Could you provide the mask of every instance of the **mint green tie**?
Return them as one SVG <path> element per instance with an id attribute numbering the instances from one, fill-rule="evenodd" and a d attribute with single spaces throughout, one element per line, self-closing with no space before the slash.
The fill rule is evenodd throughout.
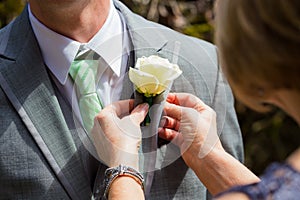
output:
<path id="1" fill-rule="evenodd" d="M 86 60 L 81 58 L 77 59 L 75 59 L 71 64 L 70 68 L 69 73 L 74 81 L 76 87 L 79 94 L 79 108 L 83 123 L 84 127 L 89 135 L 94 123 L 94 117 L 101 111 L 102 107 L 101 101 L 96 93 L 96 81 L 97 69 L 99 64 L 99 60 L 94 60 L 90 58 Z"/>

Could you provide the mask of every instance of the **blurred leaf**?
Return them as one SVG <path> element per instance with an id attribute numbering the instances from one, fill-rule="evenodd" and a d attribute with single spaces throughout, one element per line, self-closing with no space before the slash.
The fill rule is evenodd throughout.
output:
<path id="1" fill-rule="evenodd" d="M 209 41 L 212 41 L 213 35 L 213 31 L 214 31 L 212 26 L 206 23 L 202 24 L 200 24 L 190 25 L 185 28 L 182 32 L 185 34 L 199 38 Z"/>
<path id="2" fill-rule="evenodd" d="M 15 17 L 21 12 L 25 4 L 25 0 L 1 0 L 0 3 L 0 27 L 2 27 L 6 25 Z"/>

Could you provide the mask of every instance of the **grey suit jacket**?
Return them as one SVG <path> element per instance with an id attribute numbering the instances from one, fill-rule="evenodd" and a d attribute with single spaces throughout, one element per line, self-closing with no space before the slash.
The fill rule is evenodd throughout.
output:
<path id="1" fill-rule="evenodd" d="M 94 161 L 90 162 L 92 158 L 84 148 L 73 126 L 70 106 L 65 102 L 52 82 L 44 62 L 37 42 L 29 22 L 27 10 L 26 7 L 22 14 L 6 27 L 0 31 L 0 192 L 0 199 L 90 199 L 94 197 L 102 186 L 103 173 L 105 166 Z M 243 149 L 241 136 L 233 105 L 233 97 L 227 83 L 223 78 L 218 63 L 216 49 L 212 44 L 191 37 L 185 36 L 160 25 L 148 21 L 130 11 L 120 1 L 115 1 L 115 6 L 124 17 L 129 31 L 132 43 L 131 67 L 137 58 L 154 54 L 170 59 L 178 56 L 178 63 L 184 74 L 173 83 L 172 91 L 189 92 L 198 96 L 207 104 L 215 109 L 218 115 L 218 128 L 222 142 L 226 150 L 237 158 L 242 161 L 243 157 Z M 145 174 L 148 184 L 147 199 L 206 199 L 207 194 L 206 190 L 191 170 L 186 166 L 181 158 L 173 158 L 171 163 L 165 158 L 169 152 L 176 152 L 175 148 L 169 145 L 162 145 L 157 148 L 158 138 L 156 136 L 144 140 L 143 145 L 155 149 L 156 153 L 144 158 L 146 163 L 143 167 L 148 167 L 150 172 Z M 161 105 L 153 111 L 153 118 L 150 132 L 156 132 L 161 112 Z M 125 77 L 122 98 L 129 98 L 133 92 L 133 85 Z M 97 179 L 87 170 L 87 163 L 92 163 L 99 167 Z M 181 43 L 179 54 L 173 56 L 176 40 Z M 154 100 L 159 103 L 164 101 L 163 95 Z M 95 187 L 92 185 L 95 178 Z M 149 162 L 150 158 L 155 160 Z M 150 169 L 159 168 L 154 171 Z"/>

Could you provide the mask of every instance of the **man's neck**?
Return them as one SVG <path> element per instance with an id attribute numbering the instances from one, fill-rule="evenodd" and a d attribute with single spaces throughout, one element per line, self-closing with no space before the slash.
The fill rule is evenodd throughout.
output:
<path id="1" fill-rule="evenodd" d="M 30 7 L 32 12 L 39 21 L 49 28 L 58 33 L 82 43 L 86 43 L 100 30 L 104 23 L 108 15 L 110 6 L 110 0 L 79 0 L 75 1 L 57 0 L 29 0 Z"/>

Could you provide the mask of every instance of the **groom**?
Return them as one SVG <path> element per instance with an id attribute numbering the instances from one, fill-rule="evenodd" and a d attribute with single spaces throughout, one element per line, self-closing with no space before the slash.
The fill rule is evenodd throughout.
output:
<path id="1" fill-rule="evenodd" d="M 230 153 L 242 161 L 243 153 L 242 140 L 233 105 L 233 98 L 230 90 L 219 69 L 216 48 L 209 43 L 180 34 L 160 25 L 148 21 L 130 11 L 120 1 L 100 0 L 89 1 L 85 0 L 59 0 L 30 0 L 21 15 L 0 31 L 0 180 L 0 199 L 92 199 L 97 196 L 101 196 L 101 188 L 103 173 L 106 167 L 93 158 L 83 145 L 75 129 L 73 114 L 78 115 L 78 105 L 72 106 L 72 88 L 74 83 L 68 73 L 70 65 L 81 47 L 91 49 L 101 56 L 104 64 L 99 69 L 99 95 L 104 105 L 120 99 L 130 98 L 133 93 L 133 85 L 128 81 L 127 72 L 129 66 L 133 66 L 137 58 L 154 54 L 169 59 L 178 58 L 177 62 L 184 74 L 174 82 L 173 91 L 193 93 L 198 96 L 207 104 L 214 108 L 218 115 L 219 133 L 224 147 Z M 169 145 L 156 146 L 157 141 L 151 144 L 157 154 L 152 157 L 149 173 L 146 174 L 146 191 L 147 199 L 206 199 L 209 194 L 195 175 L 184 163 L 181 158 L 174 158 L 171 163 L 165 158 L 170 150 Z M 158 122 L 160 114 L 156 112 L 153 122 Z M 158 123 L 151 125 L 152 132 L 157 130 Z M 179 52 L 174 56 L 174 51 L 180 43 Z M 158 166 L 158 170 L 150 171 Z M 147 139 L 142 143 L 147 145 Z"/>

